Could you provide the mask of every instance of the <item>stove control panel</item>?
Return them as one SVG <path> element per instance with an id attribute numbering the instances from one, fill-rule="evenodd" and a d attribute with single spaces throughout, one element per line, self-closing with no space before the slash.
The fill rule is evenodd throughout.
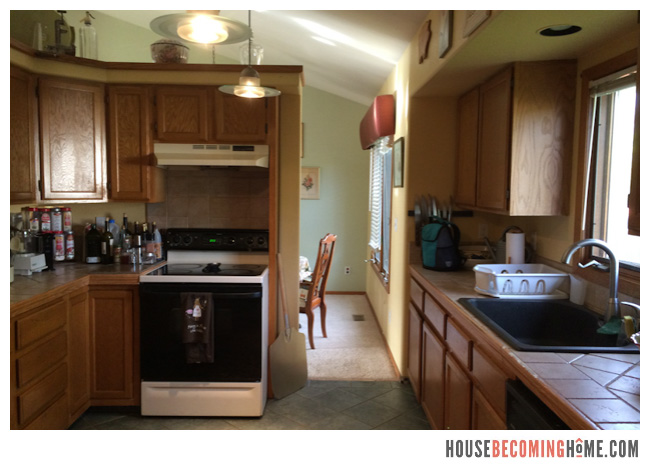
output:
<path id="1" fill-rule="evenodd" d="M 204 250 L 227 251 L 261 251 L 268 252 L 268 230 L 246 229 L 177 229 L 171 228 L 167 230 L 165 237 L 165 245 L 167 250 Z"/>

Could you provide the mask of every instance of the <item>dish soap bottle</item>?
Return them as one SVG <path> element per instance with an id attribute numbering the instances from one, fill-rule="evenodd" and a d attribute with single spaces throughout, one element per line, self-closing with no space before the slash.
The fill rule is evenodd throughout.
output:
<path id="1" fill-rule="evenodd" d="M 97 51 L 97 36 L 95 28 L 92 25 L 91 18 L 94 19 L 90 12 L 86 10 L 86 16 L 81 21 L 82 25 L 79 29 L 80 43 L 80 53 L 81 57 L 89 59 L 97 60 L 98 56 Z"/>

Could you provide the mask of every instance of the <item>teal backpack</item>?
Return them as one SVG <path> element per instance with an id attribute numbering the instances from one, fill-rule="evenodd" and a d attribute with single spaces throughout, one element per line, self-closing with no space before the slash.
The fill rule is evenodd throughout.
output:
<path id="1" fill-rule="evenodd" d="M 464 261 L 459 250 L 460 232 L 457 226 L 447 220 L 437 217 L 431 217 L 432 222 L 426 225 L 422 229 L 421 237 L 422 243 L 422 261 L 425 268 L 438 271 L 450 271 L 460 269 Z"/>

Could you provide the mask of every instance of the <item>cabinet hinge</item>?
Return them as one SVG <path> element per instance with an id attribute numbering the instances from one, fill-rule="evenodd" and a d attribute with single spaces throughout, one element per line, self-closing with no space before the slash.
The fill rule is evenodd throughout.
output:
<path id="1" fill-rule="evenodd" d="M 40 97 L 39 96 L 39 87 L 37 84 L 34 88 L 34 90 L 36 98 Z"/>
<path id="2" fill-rule="evenodd" d="M 43 180 L 39 179 L 37 184 L 37 188 L 42 197 L 43 194 L 43 190 L 42 181 Z"/>
<path id="3" fill-rule="evenodd" d="M 265 134 L 268 134 L 268 123 L 265 123 Z"/>
<path id="4" fill-rule="evenodd" d="M 112 188 L 111 182 L 107 182 L 107 186 L 106 184 L 108 192 L 110 193 Z"/>
<path id="5" fill-rule="evenodd" d="M 509 200 L 510 198 L 510 189 L 507 189 L 506 192 L 506 200 Z"/>

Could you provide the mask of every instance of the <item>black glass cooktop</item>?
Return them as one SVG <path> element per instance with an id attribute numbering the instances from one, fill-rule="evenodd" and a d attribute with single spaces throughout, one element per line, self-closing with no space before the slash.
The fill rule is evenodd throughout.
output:
<path id="1" fill-rule="evenodd" d="M 148 275 L 161 276 L 169 275 L 180 276 L 258 276 L 262 274 L 266 268 L 266 265 L 246 264 L 225 264 L 219 263 L 197 264 L 188 264 L 177 263 L 173 264 L 169 264 L 158 269 Z"/>

